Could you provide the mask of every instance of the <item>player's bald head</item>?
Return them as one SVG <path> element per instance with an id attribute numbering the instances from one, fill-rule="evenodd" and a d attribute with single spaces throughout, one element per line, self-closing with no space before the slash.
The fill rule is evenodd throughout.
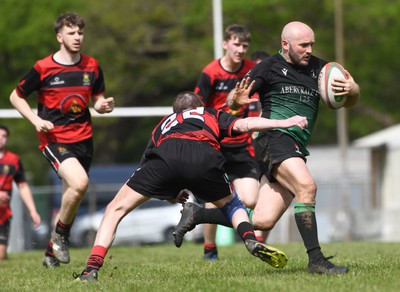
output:
<path id="1" fill-rule="evenodd" d="M 314 38 L 314 33 L 312 29 L 306 24 L 298 21 L 294 21 L 285 25 L 285 26 L 282 31 L 281 38 L 282 41 L 285 40 L 289 42 L 289 43 L 295 40 L 297 40 L 306 37 L 310 37 Z"/>

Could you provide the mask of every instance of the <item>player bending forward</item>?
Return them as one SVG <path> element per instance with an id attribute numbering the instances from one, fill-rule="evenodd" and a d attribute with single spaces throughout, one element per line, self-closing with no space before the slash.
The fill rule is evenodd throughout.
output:
<path id="1" fill-rule="evenodd" d="M 286 255 L 281 251 L 257 241 L 246 211 L 236 193 L 231 190 L 229 181 L 223 169 L 224 160 L 219 143 L 220 137 L 233 135 L 244 132 L 297 126 L 303 129 L 308 126 L 306 118 L 298 116 L 285 120 L 272 120 L 264 118 L 251 118 L 241 119 L 224 112 L 215 109 L 202 107 L 202 102 L 199 96 L 192 92 L 182 92 L 175 97 L 173 104 L 174 113 L 163 118 L 153 131 L 151 142 L 145 152 L 141 165 L 108 205 L 96 236 L 95 242 L 85 268 L 82 273 L 76 276 L 76 281 L 98 281 L 98 271 L 102 266 L 106 255 L 113 242 L 118 224 L 126 214 L 151 198 L 157 198 L 163 200 L 176 200 L 181 189 L 191 189 L 198 199 L 215 204 L 230 221 L 250 253 L 276 268 L 283 268 L 287 262 Z"/>

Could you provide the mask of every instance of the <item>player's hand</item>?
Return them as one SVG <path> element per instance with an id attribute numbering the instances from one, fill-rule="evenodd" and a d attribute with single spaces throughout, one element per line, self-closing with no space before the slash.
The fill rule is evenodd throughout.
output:
<path id="1" fill-rule="evenodd" d="M 33 222 L 33 227 L 37 228 L 40 224 L 41 223 L 41 219 L 40 215 L 36 212 L 32 212 L 34 213 L 31 213 L 31 217 Z"/>
<path id="2" fill-rule="evenodd" d="M 93 99 L 93 106 L 96 111 L 101 114 L 108 113 L 114 110 L 114 98 L 112 97 L 105 98 L 104 96 L 94 96 Z"/>
<path id="3" fill-rule="evenodd" d="M 288 127 L 291 127 L 296 126 L 303 130 L 304 129 L 308 127 L 308 122 L 307 118 L 302 116 L 297 115 L 287 119 L 286 122 L 288 122 Z"/>
<path id="4" fill-rule="evenodd" d="M 0 204 L 8 204 L 10 201 L 10 197 L 6 191 L 0 191 Z"/>
<path id="5" fill-rule="evenodd" d="M 114 99 L 113 97 L 109 97 L 107 98 L 103 98 L 105 99 L 101 100 L 101 104 L 100 107 L 99 112 L 104 113 L 108 113 L 112 111 L 113 111 L 114 107 Z"/>
<path id="6" fill-rule="evenodd" d="M 39 118 L 35 123 L 34 125 L 37 132 L 43 133 L 47 133 L 53 129 L 54 129 L 54 127 L 53 123 L 47 120 L 44 120 Z"/>
<path id="7" fill-rule="evenodd" d="M 242 106 L 247 105 L 253 102 L 257 102 L 259 100 L 256 98 L 249 98 L 249 94 L 253 87 L 255 83 L 255 81 L 250 82 L 250 78 L 248 76 L 247 78 L 243 78 L 241 82 L 237 82 L 237 83 L 235 87 L 230 93 L 227 100 L 228 106 L 229 108 L 233 109 L 237 109 L 241 107 Z"/>
<path id="8" fill-rule="evenodd" d="M 358 87 L 353 78 L 347 70 L 345 70 L 346 78 L 342 78 L 334 79 L 334 82 L 332 82 L 332 87 L 335 92 L 335 96 L 343 96 L 352 95 L 359 92 Z"/>
<path id="9" fill-rule="evenodd" d="M 184 190 L 181 190 L 176 198 L 174 199 L 169 200 L 169 202 L 173 203 L 177 203 L 184 204 L 188 200 L 191 193 L 191 191 L 187 189 L 182 189 Z"/>

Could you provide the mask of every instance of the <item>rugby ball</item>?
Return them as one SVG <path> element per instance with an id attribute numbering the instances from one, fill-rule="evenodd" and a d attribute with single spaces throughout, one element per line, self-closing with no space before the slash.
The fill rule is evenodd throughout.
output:
<path id="1" fill-rule="evenodd" d="M 333 62 L 328 62 L 322 69 L 318 77 L 318 88 L 320 96 L 323 101 L 329 108 L 334 109 L 338 109 L 342 107 L 346 101 L 346 96 L 335 96 L 335 92 L 332 88 L 332 82 L 337 78 L 346 78 L 345 70 L 339 63 Z"/>

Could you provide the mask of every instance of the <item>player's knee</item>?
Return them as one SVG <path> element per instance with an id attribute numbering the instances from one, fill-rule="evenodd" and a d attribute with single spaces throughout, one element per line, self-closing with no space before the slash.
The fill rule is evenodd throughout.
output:
<path id="1" fill-rule="evenodd" d="M 249 197 L 240 198 L 243 204 L 246 208 L 254 209 L 257 203 L 257 197 L 255 196 L 247 196 Z"/>
<path id="2" fill-rule="evenodd" d="M 256 218 L 253 217 L 253 219 L 252 223 L 254 227 L 254 229 L 259 230 L 265 231 L 269 231 L 273 229 L 276 223 L 277 222 L 271 219 L 268 219 L 260 220 Z"/>
<path id="3" fill-rule="evenodd" d="M 224 214 L 225 216 L 229 218 L 229 220 L 232 220 L 233 215 L 237 210 L 241 209 L 245 210 L 245 209 L 241 201 L 237 195 L 235 192 L 234 199 L 227 203 L 221 208 L 220 209 Z"/>
<path id="4" fill-rule="evenodd" d="M 82 178 L 73 184 L 72 187 L 78 197 L 82 197 L 86 192 L 88 188 L 89 183 L 89 179 L 87 177 L 83 177 L 85 178 Z"/>
<path id="5" fill-rule="evenodd" d="M 311 181 L 305 181 L 301 183 L 300 189 L 297 195 L 296 194 L 297 199 L 296 200 L 300 202 L 312 203 L 316 201 L 317 187 L 316 182 L 315 184 L 314 180 L 309 180 Z"/>

